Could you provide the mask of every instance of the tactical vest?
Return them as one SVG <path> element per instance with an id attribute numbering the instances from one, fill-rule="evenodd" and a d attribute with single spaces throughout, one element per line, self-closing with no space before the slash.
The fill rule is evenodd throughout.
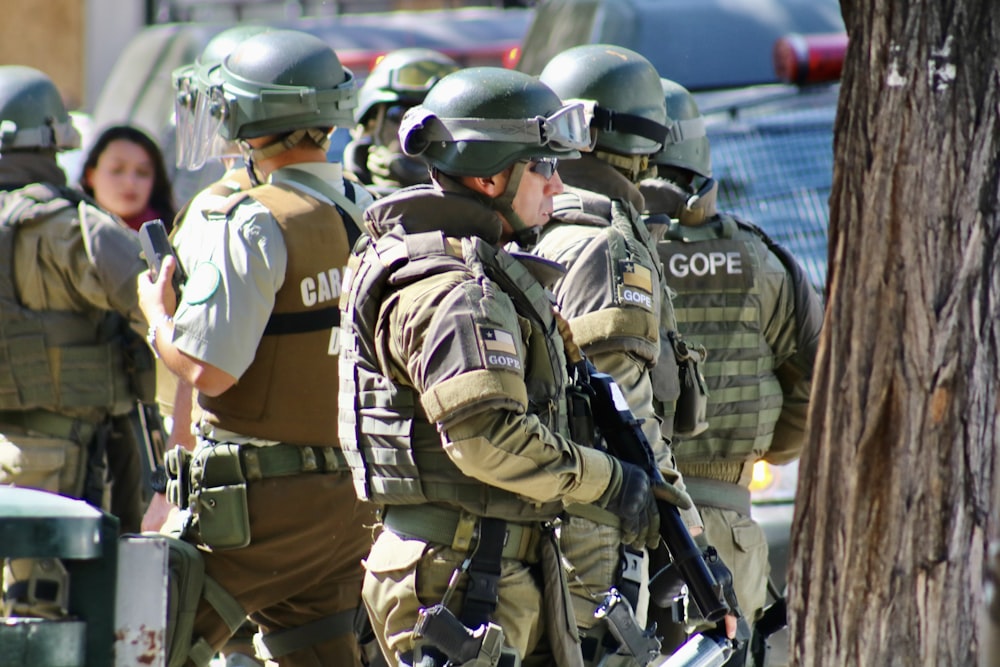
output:
<path id="1" fill-rule="evenodd" d="M 588 191 L 578 191 L 572 194 L 558 195 L 555 199 L 555 217 L 562 221 L 599 228 L 611 247 L 613 256 L 635 258 L 642 266 L 653 267 L 652 286 L 660 296 L 652 327 L 659 330 L 645 334 L 648 343 L 631 350 L 647 360 L 656 403 L 657 415 L 662 418 L 661 431 L 665 437 L 671 438 L 675 403 L 680 393 L 678 366 L 669 335 L 678 329 L 671 292 L 665 279 L 655 243 L 634 208 L 626 202 Z M 596 335 L 579 334 L 581 322 L 573 322 L 574 338 L 585 347 L 592 344 Z M 648 329 L 650 325 L 641 324 L 631 332 L 633 341 L 643 337 L 641 330 Z M 623 276 L 617 276 L 614 288 L 621 292 L 627 287 Z M 611 331 L 600 335 L 611 337 Z M 623 328 L 616 326 L 620 334 Z M 599 345 L 590 349 L 600 349 Z"/>
<path id="2" fill-rule="evenodd" d="M 768 250 L 762 239 L 750 227 L 729 216 L 717 215 L 700 226 L 688 226 L 673 222 L 658 249 L 671 285 L 676 290 L 675 307 L 678 325 L 690 339 L 706 346 L 711 351 L 702 369 L 709 388 L 708 413 L 709 429 L 700 435 L 685 439 L 673 448 L 678 464 L 724 460 L 736 462 L 758 459 L 769 447 L 783 403 L 782 389 L 774 373 L 773 353 L 764 335 L 764 317 L 770 317 L 774 295 L 764 293 L 762 278 Z"/>
<path id="3" fill-rule="evenodd" d="M 455 271 L 469 277 L 485 275 L 512 299 L 518 313 L 531 322 L 525 373 L 528 401 L 527 411 L 549 429 L 566 436 L 568 427 L 565 405 L 566 370 L 564 348 L 559 338 L 546 291 L 517 259 L 478 238 L 451 239 L 438 232 L 407 234 L 398 226 L 377 240 L 367 238 L 358 244 L 349 264 L 347 294 L 342 313 L 344 346 L 341 357 L 340 440 L 353 473 L 357 496 L 384 505 L 438 503 L 458 507 L 477 515 L 520 521 L 550 517 L 560 512 L 561 503 L 533 503 L 500 488 L 486 485 L 463 474 L 444 452 L 436 425 L 429 420 L 413 388 L 396 383 L 377 351 L 385 348 L 380 319 L 381 306 L 393 291 L 432 275 Z"/>
<path id="4" fill-rule="evenodd" d="M 62 216 L 76 224 L 89 206 L 84 198 L 70 190 L 36 183 L 16 191 L 0 192 L 0 410 L 27 410 L 39 408 L 59 412 L 65 409 L 96 408 L 119 411 L 134 400 L 127 373 L 125 335 L 127 324 L 119 314 L 89 309 L 85 312 L 53 311 L 33 311 L 22 306 L 13 273 L 16 236 L 20 227 L 44 222 Z"/>
<path id="5" fill-rule="evenodd" d="M 219 213 L 226 216 L 247 197 L 257 200 L 269 210 L 279 225 L 287 250 L 288 261 L 283 285 L 275 296 L 275 304 L 251 365 L 235 385 L 217 397 L 199 394 L 199 402 L 209 423 L 243 435 L 301 445 L 337 446 L 336 413 L 333 407 L 338 384 L 338 366 L 341 276 L 351 249 L 344 219 L 335 206 L 324 203 L 291 187 L 282 185 L 263 185 L 231 197 Z"/>

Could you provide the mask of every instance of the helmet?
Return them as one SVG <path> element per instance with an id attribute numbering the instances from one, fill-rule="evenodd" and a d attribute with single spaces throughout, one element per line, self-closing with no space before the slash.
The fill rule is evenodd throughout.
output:
<path id="1" fill-rule="evenodd" d="M 622 155 L 648 155 L 657 151 L 665 140 L 667 116 L 658 74 L 655 68 L 645 57 L 624 47 L 602 44 L 589 44 L 570 48 L 553 57 L 538 77 L 564 100 L 582 100 L 592 105 L 593 118 L 591 126 L 597 129 L 596 148 Z"/>
<path id="2" fill-rule="evenodd" d="M 209 157 L 217 157 L 232 152 L 231 144 L 217 135 L 203 140 L 196 124 L 196 101 L 198 88 L 207 88 L 207 74 L 215 67 L 244 40 L 270 30 L 268 26 L 246 24 L 226 29 L 216 35 L 208 42 L 195 62 L 176 69 L 171 73 L 175 92 L 174 116 L 177 136 L 176 145 L 176 166 L 191 170 L 199 169 Z"/>
<path id="3" fill-rule="evenodd" d="M 219 64 L 244 41 L 259 34 L 273 30 L 267 25 L 241 24 L 227 29 L 215 35 L 206 45 L 197 59 L 195 64 L 199 66 L 213 66 Z"/>
<path id="4" fill-rule="evenodd" d="M 199 116 L 211 115 L 216 122 L 206 124 L 227 140 L 244 139 L 293 132 L 300 129 L 327 128 L 352 124 L 356 98 L 356 88 L 353 74 L 341 65 L 335 51 L 319 38 L 304 32 L 288 30 L 276 30 L 258 34 L 243 41 L 216 67 L 209 71 L 207 79 L 208 90 L 198 96 Z"/>
<path id="5" fill-rule="evenodd" d="M 80 144 L 80 136 L 73 124 L 59 92 L 50 78 L 41 71 L 25 66 L 0 66 L 0 153 L 18 150 L 33 150 L 44 149 L 56 151 L 77 148 Z"/>
<path id="6" fill-rule="evenodd" d="M 661 79 L 662 88 L 668 113 L 670 120 L 670 138 L 661 150 L 650 159 L 654 164 L 684 168 L 706 178 L 711 177 L 711 166 L 709 141 L 706 135 L 704 120 L 692 95 L 685 87 L 669 79 Z"/>
<path id="7" fill-rule="evenodd" d="M 459 65 L 449 57 L 434 50 L 423 48 L 404 48 L 387 53 L 370 72 L 359 92 L 358 105 L 355 115 L 357 123 L 364 124 L 371 116 L 374 107 L 379 104 L 401 104 L 412 106 L 421 103 L 432 86 L 443 77 L 459 69 Z"/>
<path id="8" fill-rule="evenodd" d="M 399 132 L 400 143 L 405 153 L 412 156 L 421 155 L 435 168 L 454 176 L 492 176 L 518 161 L 542 157 L 577 158 L 579 149 L 589 147 L 589 132 L 582 104 L 564 105 L 552 90 L 535 78 L 518 71 L 489 67 L 460 70 L 446 76 L 432 88 L 421 105 L 411 108 L 403 118 Z"/>

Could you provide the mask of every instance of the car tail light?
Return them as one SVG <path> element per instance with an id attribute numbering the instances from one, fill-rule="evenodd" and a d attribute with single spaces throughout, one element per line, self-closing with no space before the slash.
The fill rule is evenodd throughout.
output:
<path id="1" fill-rule="evenodd" d="M 805 34 L 790 34 L 776 40 L 773 51 L 774 67 L 779 80 L 800 85 L 805 84 L 836 81 L 840 78 L 848 42 L 847 33 Z"/>
<path id="2" fill-rule="evenodd" d="M 509 69 L 515 69 L 521 57 L 521 46 L 513 46 L 504 53 L 502 60 L 502 66 Z"/>

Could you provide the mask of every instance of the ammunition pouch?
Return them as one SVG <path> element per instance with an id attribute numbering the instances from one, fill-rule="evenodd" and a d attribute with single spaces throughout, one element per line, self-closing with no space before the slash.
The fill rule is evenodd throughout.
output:
<path id="1" fill-rule="evenodd" d="M 570 439 L 574 442 L 585 446 L 594 447 L 597 439 L 596 428 L 590 403 L 589 395 L 585 389 L 575 384 L 570 384 L 566 389 L 566 400 L 568 407 L 568 424 Z"/>
<path id="2" fill-rule="evenodd" d="M 169 501 L 180 508 L 190 510 L 193 534 L 205 545 L 220 550 L 247 547 L 251 539 L 247 498 L 247 482 L 274 477 L 295 475 L 309 472 L 328 473 L 349 470 L 340 449 L 279 444 L 263 447 L 222 442 L 202 442 L 193 454 L 178 446 L 165 455 L 165 468 L 168 479 L 166 495 Z"/>
<path id="3" fill-rule="evenodd" d="M 690 348 L 677 332 L 672 331 L 667 334 L 678 365 L 680 393 L 676 402 L 674 417 L 674 434 L 684 437 L 693 437 L 705 431 L 709 425 L 706 419 L 708 392 L 706 381 L 699 368 L 699 363 L 703 362 L 707 356 L 704 346 L 697 350 Z"/>

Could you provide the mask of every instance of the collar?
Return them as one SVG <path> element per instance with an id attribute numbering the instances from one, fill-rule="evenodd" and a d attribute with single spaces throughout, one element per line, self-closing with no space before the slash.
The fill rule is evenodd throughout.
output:
<path id="1" fill-rule="evenodd" d="M 378 200 L 365 211 L 365 225 L 369 233 L 377 239 L 399 224 L 409 234 L 438 231 L 449 237 L 464 238 L 478 237 L 492 245 L 498 245 L 502 232 L 502 222 L 498 215 L 478 198 L 457 190 L 447 190 L 438 184 L 410 186 Z"/>
<path id="2" fill-rule="evenodd" d="M 579 160 L 559 161 L 559 174 L 565 184 L 580 189 L 587 190 L 601 194 L 613 199 L 620 199 L 628 202 L 638 211 L 643 211 L 646 206 L 638 187 L 613 167 L 591 154 L 584 154 Z"/>

